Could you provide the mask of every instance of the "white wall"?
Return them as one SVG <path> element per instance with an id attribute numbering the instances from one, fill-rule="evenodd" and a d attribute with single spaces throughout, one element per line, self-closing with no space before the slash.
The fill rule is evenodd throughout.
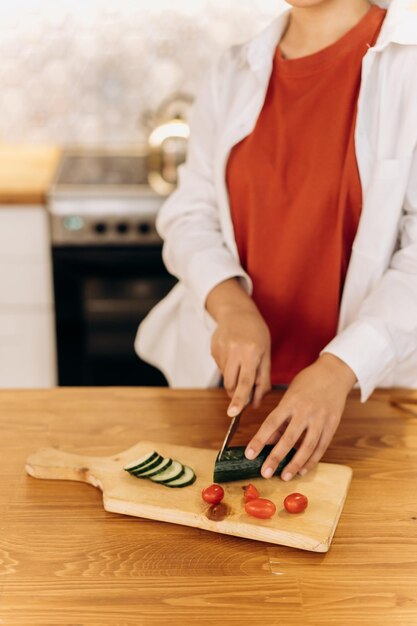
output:
<path id="1" fill-rule="evenodd" d="M 82 142 L 99 143 L 138 142 L 145 138 L 144 129 L 138 127 L 138 121 L 144 110 L 156 108 L 163 98 L 180 88 L 193 94 L 204 70 L 212 57 L 225 47 L 248 38 L 266 25 L 285 3 L 281 0 L 15 0 L 0 0 L 0 141 L 49 142 L 62 144 Z"/>

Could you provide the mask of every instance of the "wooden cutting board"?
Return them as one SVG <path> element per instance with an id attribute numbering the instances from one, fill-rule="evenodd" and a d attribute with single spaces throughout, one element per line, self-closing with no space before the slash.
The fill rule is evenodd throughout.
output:
<path id="1" fill-rule="evenodd" d="M 218 451 L 144 441 L 123 452 L 111 457 L 96 457 L 76 455 L 50 448 L 43 448 L 28 458 L 26 466 L 27 473 L 36 478 L 81 481 L 102 489 L 104 509 L 111 512 L 190 526 L 220 533 L 318 552 L 325 552 L 329 549 L 343 506 L 351 479 L 352 471 L 350 467 L 334 464 L 320 463 L 315 470 L 303 477 L 295 478 L 288 484 L 277 477 L 267 480 L 261 478 L 223 484 L 225 495 L 223 502 L 228 509 L 224 519 L 213 519 L 213 509 L 201 499 L 201 490 L 213 483 L 213 468 Z M 196 482 L 188 488 L 176 489 L 156 484 L 149 480 L 135 478 L 122 469 L 125 465 L 154 449 L 165 457 L 171 457 L 193 468 L 197 476 Z M 249 482 L 255 484 L 262 496 L 271 500 L 277 505 L 277 513 L 269 520 L 260 520 L 245 514 L 242 487 Z M 283 499 L 292 492 L 301 492 L 309 498 L 309 507 L 301 514 L 288 514 L 283 506 Z"/>

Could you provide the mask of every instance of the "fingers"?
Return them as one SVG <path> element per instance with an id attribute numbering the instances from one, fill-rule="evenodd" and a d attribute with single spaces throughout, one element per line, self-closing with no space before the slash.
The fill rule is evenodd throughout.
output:
<path id="1" fill-rule="evenodd" d="M 217 327 L 211 339 L 211 354 L 223 375 L 224 385 L 231 400 L 228 410 L 228 416 L 233 417 L 241 412 L 253 395 L 255 407 L 259 405 L 262 398 L 270 388 L 270 336 L 268 328 L 255 306 L 251 307 L 243 307 L 242 312 L 233 309 L 225 310 L 218 320 Z"/>
<path id="2" fill-rule="evenodd" d="M 294 475 L 298 473 L 309 461 L 316 450 L 320 440 L 320 430 L 311 428 L 306 431 L 305 436 L 299 448 L 294 456 L 284 469 L 281 475 L 283 480 L 287 481 L 292 479 Z M 280 458 L 282 452 L 278 450 L 275 454 L 278 459 L 278 463 L 274 469 L 275 470 L 283 456 Z M 278 449 L 278 445 L 275 447 Z"/>
<path id="3" fill-rule="evenodd" d="M 253 400 L 253 404 L 254 408 L 258 408 L 264 395 L 271 390 L 270 362 L 269 357 L 264 357 L 261 362 L 259 366 L 255 383 L 255 390 Z"/>
<path id="4" fill-rule="evenodd" d="M 338 377 L 319 361 L 301 371 L 292 381 L 277 408 L 270 413 L 245 450 L 245 456 L 249 459 L 255 459 L 267 443 L 277 442 L 271 450 L 261 469 L 262 477 L 269 478 L 274 474 L 278 466 L 292 448 L 297 448 L 294 456 L 287 464 L 282 473 L 283 480 L 290 480 L 297 473 L 304 474 L 317 464 L 330 444 L 342 416 L 347 396 L 346 384 L 339 384 Z M 285 432 L 281 431 L 285 424 Z"/>
<path id="5" fill-rule="evenodd" d="M 269 414 L 257 432 L 246 447 L 245 454 L 248 459 L 255 459 L 267 443 L 269 441 L 276 435 L 282 425 L 289 417 L 288 413 L 282 410 L 279 407 Z"/>
<path id="6" fill-rule="evenodd" d="M 262 467 L 261 472 L 262 476 L 269 479 L 274 473 L 282 460 L 295 445 L 305 429 L 305 425 L 298 420 L 293 419 L 288 426 L 276 445 L 274 447 L 265 461 Z M 286 479 L 290 480 L 291 476 Z M 311 455 L 312 449 L 309 456 Z"/>
<path id="7" fill-rule="evenodd" d="M 232 398 L 236 389 L 239 375 L 240 365 L 239 361 L 236 359 L 229 359 L 224 370 L 223 375 L 223 379 L 224 387 L 229 397 Z"/>
<path id="8" fill-rule="evenodd" d="M 250 399 L 255 382 L 257 368 L 255 364 L 251 363 L 244 363 L 240 369 L 237 385 L 227 412 L 229 417 L 234 417 L 240 413 L 247 404 Z"/>
<path id="9" fill-rule="evenodd" d="M 291 460 L 282 471 L 281 476 L 284 481 L 290 481 L 297 473 L 302 476 L 315 467 L 326 451 L 330 444 L 337 426 L 332 419 L 324 420 L 319 420 L 317 424 L 313 421 L 307 424 L 301 421 L 292 420 L 289 424 L 266 460 L 262 468 L 261 472 L 264 477 L 268 478 L 272 476 L 276 470 L 279 464 L 292 448 L 299 444 L 297 452 Z M 300 437 L 304 434 L 300 444 Z M 324 426 L 327 421 L 326 428 Z"/>
<path id="10" fill-rule="evenodd" d="M 304 476 L 308 472 L 312 470 L 319 462 L 323 456 L 330 444 L 332 439 L 332 435 L 327 432 L 323 432 L 321 437 L 315 450 L 306 463 L 302 467 L 299 471 L 300 476 Z"/>
<path id="11" fill-rule="evenodd" d="M 242 366 L 238 358 L 229 358 L 224 369 L 223 379 L 225 388 L 228 394 L 232 399 L 228 411 L 228 415 L 232 417 L 243 409 L 251 395 L 254 388 L 253 401 L 254 408 L 258 408 L 263 397 L 271 389 L 270 374 L 270 361 L 269 357 L 265 357 L 261 362 L 257 370 L 254 363 L 248 363 Z"/>
<path id="12" fill-rule="evenodd" d="M 288 424 L 288 420 L 285 420 L 277 430 L 277 431 L 273 433 L 269 439 L 267 440 L 266 445 L 276 444 L 285 431 L 286 428 Z"/>

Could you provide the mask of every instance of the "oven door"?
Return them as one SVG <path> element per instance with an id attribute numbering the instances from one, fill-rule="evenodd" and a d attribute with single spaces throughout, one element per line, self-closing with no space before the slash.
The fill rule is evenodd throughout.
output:
<path id="1" fill-rule="evenodd" d="M 145 386 L 166 385 L 166 380 L 160 372 L 139 359 L 134 350 L 134 342 L 138 324 L 155 305 L 165 296 L 175 283 L 175 279 L 166 271 L 162 261 L 160 244 L 155 246 L 97 247 L 53 247 L 53 260 L 58 360 L 58 379 L 61 386 L 134 386 L 138 385 Z"/>

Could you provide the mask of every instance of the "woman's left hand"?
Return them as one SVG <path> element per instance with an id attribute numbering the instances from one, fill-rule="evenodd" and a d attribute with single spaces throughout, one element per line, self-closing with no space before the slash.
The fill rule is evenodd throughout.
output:
<path id="1" fill-rule="evenodd" d="M 330 444 L 340 422 L 348 394 L 356 382 L 356 377 L 352 370 L 340 359 L 328 353 L 323 353 L 315 363 L 300 372 L 293 380 L 279 404 L 268 416 L 248 445 L 245 453 L 248 459 L 254 459 L 266 444 L 277 442 L 262 467 L 262 474 L 266 479 L 272 476 L 280 462 L 293 447 L 297 446 L 297 452 L 285 468 L 281 475 L 284 480 L 290 480 L 297 473 L 303 475 L 317 464 Z"/>

